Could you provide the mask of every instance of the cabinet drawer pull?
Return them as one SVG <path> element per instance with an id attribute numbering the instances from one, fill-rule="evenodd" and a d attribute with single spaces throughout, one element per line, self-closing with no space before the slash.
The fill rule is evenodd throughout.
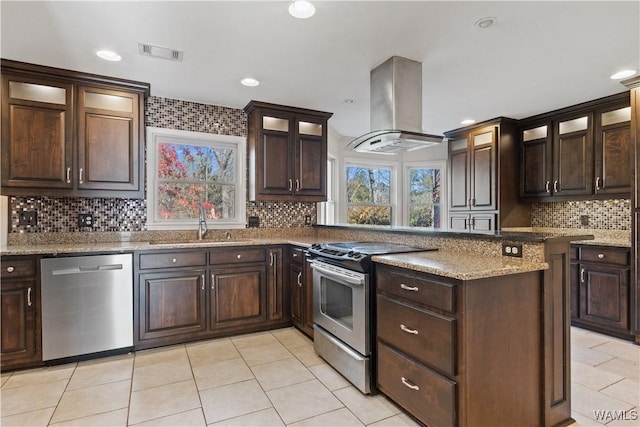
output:
<path id="1" fill-rule="evenodd" d="M 237 256 L 237 259 L 241 259 L 242 257 L 242 255 L 241 254 L 237 254 L 236 258 Z"/>
<path id="2" fill-rule="evenodd" d="M 177 261 L 176 257 L 175 259 L 174 257 L 172 260 L 172 263 L 176 263 Z"/>
<path id="3" fill-rule="evenodd" d="M 14 271 L 14 267 L 12 266 L 10 266 L 6 268 L 7 272 L 12 273 Z"/>
<path id="4" fill-rule="evenodd" d="M 29 307 L 32 306 L 32 288 L 30 287 L 28 287 L 27 294 L 27 304 Z"/>
<path id="5" fill-rule="evenodd" d="M 414 390 L 418 391 L 420 389 L 418 385 L 413 384 L 406 379 L 405 377 L 401 377 L 401 380 L 402 384 L 411 389 Z"/>
<path id="6" fill-rule="evenodd" d="M 71 183 L 71 168 L 69 167 L 67 167 L 66 172 L 66 181 L 67 183 Z"/>
<path id="7" fill-rule="evenodd" d="M 416 286 L 411 287 L 406 285 L 403 283 L 401 283 L 400 286 L 400 288 L 408 291 L 419 291 L 419 288 Z"/>
<path id="8" fill-rule="evenodd" d="M 302 287 L 302 283 L 301 279 L 302 275 L 302 272 L 299 272 L 297 275 L 297 283 L 299 287 Z"/>
<path id="9" fill-rule="evenodd" d="M 582 267 L 580 274 L 580 281 L 584 283 L 585 281 L 585 276 L 586 270 L 583 268 Z"/>
<path id="10" fill-rule="evenodd" d="M 599 259 L 604 259 L 605 257 L 606 256 L 602 253 L 599 253 L 598 256 Z"/>
<path id="11" fill-rule="evenodd" d="M 545 189 L 547 193 L 551 193 L 550 185 L 550 181 L 546 181 L 545 188 Z"/>
<path id="12" fill-rule="evenodd" d="M 408 328 L 408 327 L 403 324 L 401 324 L 400 327 L 401 330 L 405 332 L 410 334 L 417 335 L 419 334 L 418 330 Z"/>

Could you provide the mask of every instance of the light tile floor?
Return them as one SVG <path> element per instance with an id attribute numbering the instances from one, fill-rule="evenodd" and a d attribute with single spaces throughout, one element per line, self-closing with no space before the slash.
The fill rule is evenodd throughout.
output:
<path id="1" fill-rule="evenodd" d="M 416 426 L 415 422 L 382 395 L 364 396 L 314 353 L 311 341 L 294 328 L 168 347 L 97 360 L 1 374 L 1 426 L 20 426 L 198 426 L 211 425 L 234 426 Z M 572 381 L 574 426 L 607 426 L 638 425 L 637 420 L 611 420 L 616 415 L 632 419 L 638 408 L 640 347 L 628 342 L 572 327 Z M 609 410 L 609 418 L 598 422 L 594 410 Z"/>

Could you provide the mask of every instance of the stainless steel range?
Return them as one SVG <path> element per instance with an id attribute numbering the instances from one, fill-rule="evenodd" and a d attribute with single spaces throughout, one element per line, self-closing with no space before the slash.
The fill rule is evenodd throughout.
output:
<path id="1" fill-rule="evenodd" d="M 374 269 L 371 257 L 376 255 L 433 250 L 392 243 L 378 242 L 338 242 L 312 245 L 308 252 L 312 256 L 313 282 L 314 347 L 316 352 L 365 394 L 371 393 L 375 383 L 373 372 L 375 357 L 373 347 L 375 330 L 374 305 Z"/>

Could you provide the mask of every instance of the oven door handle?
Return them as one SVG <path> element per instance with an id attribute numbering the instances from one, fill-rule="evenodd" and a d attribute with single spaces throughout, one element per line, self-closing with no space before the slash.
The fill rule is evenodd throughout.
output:
<path id="1" fill-rule="evenodd" d="M 323 267 L 316 263 L 311 262 L 311 268 L 325 275 L 344 282 L 355 285 L 364 285 L 365 277 L 355 277 L 348 275 L 340 274 L 340 272 L 334 271 Z"/>

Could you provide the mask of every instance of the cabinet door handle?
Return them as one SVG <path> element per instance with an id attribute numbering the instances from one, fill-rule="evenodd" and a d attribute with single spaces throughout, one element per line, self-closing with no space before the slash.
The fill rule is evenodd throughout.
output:
<path id="1" fill-rule="evenodd" d="M 215 289 L 215 274 L 212 273 L 211 276 L 211 291 L 214 291 Z"/>
<path id="2" fill-rule="evenodd" d="M 204 291 L 205 289 L 205 276 L 203 273 L 201 277 L 202 281 L 201 290 Z"/>
<path id="3" fill-rule="evenodd" d="M 470 205 L 473 207 L 475 207 L 476 203 L 476 199 L 475 198 L 471 198 L 470 201 Z"/>
<path id="4" fill-rule="evenodd" d="M 71 169 L 72 168 L 68 167 L 66 169 L 66 181 L 67 183 L 71 183 Z"/>
<path id="5" fill-rule="evenodd" d="M 586 270 L 583 268 L 582 267 L 580 274 L 580 280 L 583 284 L 585 281 L 585 276 Z"/>
<path id="6" fill-rule="evenodd" d="M 300 287 L 302 287 L 302 282 L 301 280 L 302 272 L 299 272 L 297 275 L 297 285 Z"/>
<path id="7" fill-rule="evenodd" d="M 600 190 L 601 189 L 600 184 L 600 177 L 598 177 L 600 176 L 596 177 L 595 184 L 595 190 L 596 192 Z"/>
<path id="8" fill-rule="evenodd" d="M 418 330 L 408 328 L 408 327 L 403 324 L 401 324 L 400 327 L 401 330 L 405 332 L 410 334 L 417 335 L 419 334 Z"/>
<path id="9" fill-rule="evenodd" d="M 554 192 L 559 192 L 559 184 L 557 180 L 555 180 L 554 183 Z"/>
<path id="10" fill-rule="evenodd" d="M 471 198 L 469 198 L 465 201 L 467 202 L 465 206 L 471 206 Z"/>
<path id="11" fill-rule="evenodd" d="M 297 179 L 295 180 L 296 186 L 296 191 L 300 191 L 300 183 L 299 179 Z"/>
<path id="12" fill-rule="evenodd" d="M 83 168 L 80 168 L 79 173 L 79 183 L 82 184 L 83 184 L 83 180 L 84 176 Z"/>
<path id="13" fill-rule="evenodd" d="M 470 216 L 469 220 L 470 222 L 470 229 L 475 229 L 475 218 L 474 216 Z"/>
<path id="14" fill-rule="evenodd" d="M 31 307 L 32 305 L 32 288 L 30 287 L 28 287 L 27 292 L 27 306 Z"/>
<path id="15" fill-rule="evenodd" d="M 420 389 L 418 385 L 413 384 L 406 379 L 405 377 L 401 377 L 401 380 L 402 384 L 411 389 L 414 390 L 418 391 Z"/>
<path id="16" fill-rule="evenodd" d="M 408 291 L 417 291 L 420 289 L 416 286 L 410 287 L 403 283 L 401 283 L 400 286 L 400 288 Z"/>
<path id="17" fill-rule="evenodd" d="M 289 179 L 288 182 L 288 191 L 292 191 L 293 189 L 293 183 L 292 179 Z"/>
<path id="18" fill-rule="evenodd" d="M 551 193 L 550 185 L 550 181 L 546 181 L 545 188 L 545 189 L 547 193 Z"/>
<path id="19" fill-rule="evenodd" d="M 270 260 L 269 265 L 271 267 L 273 267 L 274 263 L 274 253 L 272 252 L 270 252 L 269 257 Z"/>

